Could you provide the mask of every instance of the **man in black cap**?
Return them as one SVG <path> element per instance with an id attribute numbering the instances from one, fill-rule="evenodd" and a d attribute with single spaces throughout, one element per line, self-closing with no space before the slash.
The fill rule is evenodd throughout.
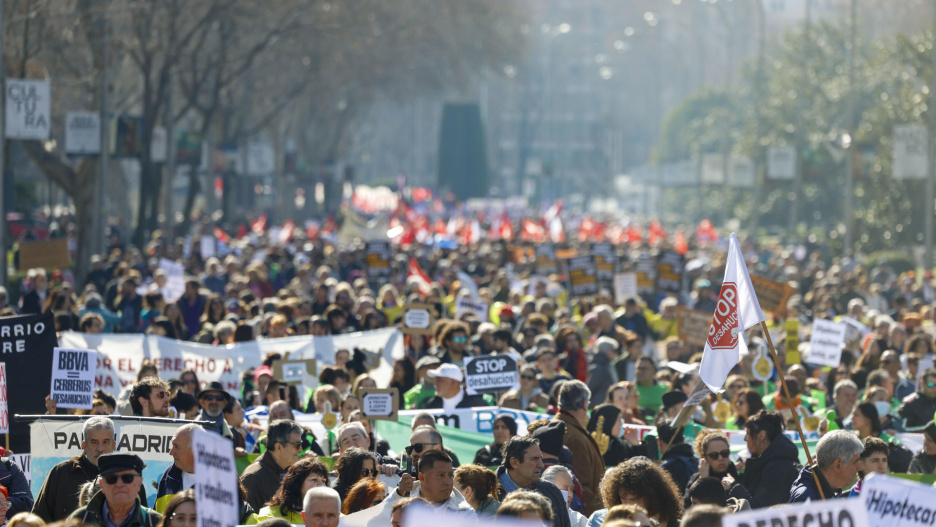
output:
<path id="1" fill-rule="evenodd" d="M 219 382 L 215 381 L 208 384 L 208 386 L 198 394 L 198 402 L 202 409 L 196 417 L 194 421 L 202 423 L 202 427 L 208 431 L 217 433 L 233 441 L 234 437 L 233 432 L 224 417 L 224 409 L 227 405 L 230 399 L 230 395 L 225 391 L 223 385 Z"/>
<path id="2" fill-rule="evenodd" d="M 664 418 L 655 423 L 657 428 L 659 450 L 663 452 L 661 467 L 671 474 L 680 491 L 681 496 L 685 494 L 686 486 L 693 475 L 698 472 L 699 460 L 695 455 L 691 444 L 684 443 L 683 428 L 676 428 L 673 421 Z"/>
<path id="3" fill-rule="evenodd" d="M 142 487 L 142 472 L 146 465 L 136 454 L 117 453 L 103 454 L 98 459 L 100 492 L 94 495 L 88 505 L 78 509 L 69 516 L 69 520 L 76 520 L 89 527 L 156 527 L 162 520 L 162 516 L 157 512 L 142 505 L 137 495 Z"/>

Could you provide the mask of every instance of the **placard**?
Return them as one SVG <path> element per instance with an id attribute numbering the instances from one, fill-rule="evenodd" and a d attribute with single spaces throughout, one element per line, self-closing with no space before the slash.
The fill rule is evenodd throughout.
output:
<path id="1" fill-rule="evenodd" d="M 239 525 L 238 490 L 238 475 L 234 459 L 232 442 L 223 436 L 200 429 L 196 429 L 191 432 L 191 443 L 194 456 L 196 507 L 199 527 L 233 527 Z"/>
<path id="2" fill-rule="evenodd" d="M 167 282 L 162 292 L 165 298 L 166 303 L 176 302 L 181 298 L 185 290 L 185 279 L 184 275 L 185 269 L 183 264 L 164 258 L 159 258 L 158 268 L 166 272 Z"/>
<path id="3" fill-rule="evenodd" d="M 214 236 L 210 235 L 202 235 L 200 239 L 200 254 L 203 259 L 211 258 L 216 256 L 216 240 Z"/>
<path id="4" fill-rule="evenodd" d="M 742 156 L 732 156 L 730 160 L 728 175 L 728 182 L 730 186 L 737 188 L 754 188 L 756 180 L 756 173 L 754 164 L 750 157 Z"/>
<path id="5" fill-rule="evenodd" d="M 82 350 L 66 349 L 54 347 L 52 368 L 51 399 L 56 402 L 58 407 L 63 408 L 91 409 L 95 382 L 96 362 L 96 352 L 92 350 Z"/>
<path id="6" fill-rule="evenodd" d="M 614 278 L 614 290 L 616 303 L 622 306 L 628 298 L 637 298 L 638 294 L 638 285 L 636 273 L 631 272 L 616 274 Z"/>
<path id="7" fill-rule="evenodd" d="M 391 249 L 389 241 L 371 241 L 366 243 L 365 250 L 366 271 L 368 278 L 372 279 L 377 278 L 389 278 L 392 272 L 391 261 Z"/>
<path id="8" fill-rule="evenodd" d="M 311 377 L 313 380 L 317 378 L 316 359 L 308 359 L 306 360 L 277 360 L 272 363 L 272 368 L 274 372 L 274 378 L 288 385 L 298 385 L 303 384 L 307 376 Z"/>
<path id="9" fill-rule="evenodd" d="M 656 279 L 656 284 L 655 288 L 657 292 L 678 293 L 682 290 L 682 279 L 684 263 L 684 256 L 674 251 L 668 250 L 661 253 L 657 266 Z"/>
<path id="10" fill-rule="evenodd" d="M 635 269 L 637 277 L 637 286 L 639 295 L 653 295 L 656 281 L 656 272 L 657 268 L 655 259 L 646 253 L 641 253 L 635 265 Z"/>
<path id="11" fill-rule="evenodd" d="M 936 490 L 931 486 L 875 473 L 863 481 L 860 498 L 865 506 L 870 527 L 894 527 L 931 526 L 936 520 Z"/>
<path id="12" fill-rule="evenodd" d="M 484 302 L 476 301 L 466 297 L 458 297 L 455 302 L 455 318 L 460 319 L 462 313 L 467 312 L 472 312 L 483 322 L 487 322 L 489 313 L 488 304 Z"/>
<path id="13" fill-rule="evenodd" d="M 580 256 L 564 260 L 569 288 L 572 297 L 577 297 L 598 294 L 598 286 L 597 271 L 595 263 L 591 256 Z"/>
<path id="14" fill-rule="evenodd" d="M 0 363 L 0 434 L 10 434 L 9 423 L 9 415 L 7 381 L 7 372 L 5 363 Z"/>
<path id="15" fill-rule="evenodd" d="M 767 173 L 769 178 L 779 180 L 791 180 L 795 178 L 796 168 L 796 150 L 791 146 L 773 146 L 768 148 Z"/>
<path id="16" fill-rule="evenodd" d="M 19 248 L 19 270 L 25 270 L 37 268 L 44 268 L 48 270 L 63 269 L 69 267 L 71 263 L 68 248 L 68 242 L 67 238 L 54 239 L 54 240 L 20 243 Z"/>
<path id="17" fill-rule="evenodd" d="M 926 125 L 895 125 L 893 132 L 893 160 L 892 171 L 894 179 L 925 179 L 928 173 L 928 135 Z"/>
<path id="18" fill-rule="evenodd" d="M 516 359 L 509 355 L 491 355 L 489 356 L 480 356 L 466 357 L 464 361 L 466 374 L 465 378 L 466 390 L 469 395 L 473 395 L 481 393 L 498 393 L 519 388 L 519 367 Z"/>
<path id="19" fill-rule="evenodd" d="M 535 273 L 547 276 L 551 274 L 555 274 L 559 272 L 558 263 L 554 245 L 550 243 L 543 243 L 536 246 L 535 251 Z"/>
<path id="20" fill-rule="evenodd" d="M 362 416 L 372 420 L 382 420 L 397 421 L 399 408 L 400 394 L 397 388 L 380 389 L 374 388 L 366 388 L 361 390 L 361 403 L 360 407 Z"/>
<path id="21" fill-rule="evenodd" d="M 91 112 L 68 112 L 66 116 L 65 135 L 65 154 L 70 155 L 92 155 L 100 153 L 100 144 L 101 134 L 99 113 Z"/>
<path id="22" fill-rule="evenodd" d="M 47 140 L 50 135 L 51 98 L 49 81 L 37 80 L 6 79 L 6 138 L 11 139 L 36 140 Z"/>
<path id="23" fill-rule="evenodd" d="M 0 318 L 0 363 L 5 364 L 7 374 L 16 373 L 14 377 L 6 376 L 7 394 L 12 397 L 7 399 L 8 416 L 45 414 L 46 410 L 45 405 L 45 398 L 50 392 L 53 351 L 57 344 L 53 314 L 51 312 L 40 315 L 25 315 Z M 10 449 L 16 452 L 30 452 L 30 440 L 28 432 L 28 424 L 24 422 L 13 422 L 8 420 L 10 431 Z"/>
<path id="24" fill-rule="evenodd" d="M 677 306 L 676 310 L 678 335 L 680 339 L 690 344 L 698 346 L 704 346 L 708 336 L 713 317 L 713 313 L 690 309 L 684 306 Z"/>
<path id="25" fill-rule="evenodd" d="M 594 243 L 591 246 L 591 252 L 594 259 L 598 281 L 611 283 L 614 279 L 614 275 L 617 270 L 617 254 L 616 256 L 614 245 L 606 242 Z"/>
<path id="26" fill-rule="evenodd" d="M 850 527 L 867 527 L 876 525 L 869 522 L 869 515 L 865 508 L 861 498 L 847 498 L 843 499 L 830 499 L 775 508 L 753 510 L 724 515 L 721 519 L 721 527 L 800 527 L 811 526 Z M 865 492 L 863 487 L 862 496 Z"/>
<path id="27" fill-rule="evenodd" d="M 836 367 L 840 364 L 842 348 L 845 338 L 846 324 L 822 319 L 814 319 L 812 326 L 809 351 L 807 363 L 818 365 Z"/>
<path id="28" fill-rule="evenodd" d="M 789 298 L 795 291 L 793 287 L 786 283 L 778 282 L 754 275 L 750 275 L 751 281 L 755 291 L 759 304 L 763 310 L 768 310 L 774 313 L 781 313 L 785 311 L 786 305 Z"/>
<path id="29" fill-rule="evenodd" d="M 405 304 L 402 319 L 402 333 L 409 334 L 430 335 L 436 318 L 434 307 L 428 304 Z"/>

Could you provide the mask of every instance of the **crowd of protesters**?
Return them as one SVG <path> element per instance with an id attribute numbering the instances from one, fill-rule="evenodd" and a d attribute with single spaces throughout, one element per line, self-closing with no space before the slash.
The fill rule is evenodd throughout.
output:
<path id="1" fill-rule="evenodd" d="M 275 376 L 270 355 L 262 366 L 243 372 L 243 387 L 236 395 L 190 371 L 164 379 L 154 364 L 141 369 L 136 383 L 120 394 L 95 393 L 93 417 L 84 422 L 83 454 L 56 466 L 34 500 L 15 465 L 0 464 L 0 513 L 33 526 L 73 518 L 90 525 L 149 526 L 187 523 L 195 518 L 191 432 L 200 427 L 232 439 L 236 455 L 261 454 L 241 475 L 241 524 L 264 522 L 335 526 L 343 516 L 380 506 L 367 525 L 405 525 L 405 510 L 426 505 L 437 514 L 470 518 L 518 516 L 557 526 L 717 525 L 720 515 L 783 504 L 859 494 L 863 477 L 871 473 L 933 473 L 936 468 L 936 369 L 932 369 L 936 318 L 936 291 L 931 273 L 897 272 L 885 264 L 869 267 L 855 259 L 828 259 L 804 246 L 795 251 L 745 244 L 743 248 L 752 274 L 792 286 L 793 294 L 767 318 L 793 401 L 778 389 L 779 374 L 759 372 L 754 353 L 744 356 L 720 393 L 699 405 L 686 427 L 673 422 L 697 385 L 701 346 L 679 335 L 680 307 L 713 313 L 724 271 L 724 246 L 713 239 L 685 249 L 680 292 L 651 291 L 636 297 L 616 298 L 609 283 L 587 297 L 573 297 L 560 265 L 552 275 L 537 274 L 536 244 L 492 240 L 444 248 L 422 245 L 393 249 L 386 274 L 374 277 L 362 245 L 299 240 L 281 244 L 260 236 L 231 246 L 231 253 L 203 258 L 196 243 L 154 238 L 144 252 L 115 246 L 108 254 L 93 257 L 91 274 L 78 281 L 61 270 L 30 269 L 17 303 L 0 290 L 0 315 L 53 313 L 57 331 L 144 333 L 219 346 L 258 339 L 342 334 L 400 326 L 407 304 L 429 304 L 439 316 L 429 335 L 408 334 L 388 386 L 379 386 L 369 374 L 365 350 L 338 350 L 333 365 L 320 368 L 318 384 L 306 400 Z M 389 444 L 359 412 L 361 388 L 398 388 L 401 408 L 423 410 L 495 406 L 540 412 L 547 417 L 522 430 L 509 414 L 495 418 L 492 442 L 467 461 L 454 455 L 430 412 L 414 416 L 409 444 Z M 115 453 L 112 414 L 164 417 L 173 412 L 194 422 L 179 428 L 172 440 L 174 465 L 160 479 L 157 503 L 147 504 L 141 481 L 142 462 L 132 454 Z M 508 354 L 519 363 L 519 387 L 494 396 L 465 393 L 465 357 Z M 844 347 L 838 368 L 816 367 L 795 356 L 807 357 L 812 320 L 845 318 L 859 323 Z M 638 270 L 638 262 L 674 247 L 662 240 L 654 244 L 617 245 L 618 271 Z M 296 413 L 323 413 L 326 402 L 338 412 L 328 437 L 319 437 L 295 421 Z M 786 435 L 797 423 L 819 436 L 812 465 L 803 463 L 796 442 Z M 184 264 L 184 288 L 177 299 L 159 258 Z M 486 318 L 470 310 L 456 315 L 456 299 L 468 295 L 490 307 Z M 922 434 L 922 450 L 912 451 L 897 438 L 904 433 Z M 743 430 L 746 447 L 739 455 L 725 431 Z M 557 245 L 568 254 L 589 254 L 588 242 Z M 752 350 L 764 336 L 756 328 L 745 336 Z M 646 424 L 656 427 L 651 434 L 637 434 Z"/>

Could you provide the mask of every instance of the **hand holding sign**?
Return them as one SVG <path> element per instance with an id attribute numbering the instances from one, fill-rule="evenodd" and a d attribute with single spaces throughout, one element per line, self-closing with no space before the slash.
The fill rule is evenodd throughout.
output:
<path id="1" fill-rule="evenodd" d="M 55 348 L 53 356 L 51 398 L 60 408 L 68 408 L 91 409 L 95 382 L 96 362 L 96 352 L 92 350 L 74 350 Z"/>

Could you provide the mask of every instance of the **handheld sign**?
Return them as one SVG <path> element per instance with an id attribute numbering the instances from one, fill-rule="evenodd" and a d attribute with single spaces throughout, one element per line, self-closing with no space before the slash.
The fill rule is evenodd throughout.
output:
<path id="1" fill-rule="evenodd" d="M 872 527 L 877 524 L 869 521 L 869 515 L 865 510 L 860 498 L 849 498 L 845 499 L 830 499 L 808 503 L 798 503 L 792 506 L 788 506 L 728 514 L 722 517 L 722 527 L 761 527 L 765 526 L 776 527 L 826 526 L 841 527 Z M 862 497 L 866 492 L 862 488 Z"/>
<path id="2" fill-rule="evenodd" d="M 666 251 L 661 254 L 657 265 L 656 282 L 656 289 L 660 291 L 674 293 L 679 293 L 682 287 L 682 279 L 684 263 L 684 256 L 674 251 Z"/>
<path id="3" fill-rule="evenodd" d="M 537 274 L 546 275 L 558 273 L 558 265 L 557 258 L 554 246 L 549 243 L 544 243 L 536 246 L 535 253 L 535 270 Z"/>
<path id="4" fill-rule="evenodd" d="M 794 292 L 794 288 L 788 284 L 774 281 L 751 274 L 751 281 L 760 304 L 763 310 L 767 310 L 776 313 L 781 313 L 785 310 L 788 299 Z"/>
<path id="5" fill-rule="evenodd" d="M 680 339 L 690 344 L 698 346 L 704 346 L 709 334 L 709 330 L 712 320 L 712 314 L 707 312 L 692 309 L 682 306 L 677 306 L 676 310 L 678 334 Z"/>
<path id="6" fill-rule="evenodd" d="M 598 279 L 603 282 L 610 282 L 614 279 L 614 275 L 617 270 L 617 257 L 613 244 L 605 242 L 593 243 L 591 246 L 591 252 L 594 258 Z"/>
<path id="7" fill-rule="evenodd" d="M 814 319 L 807 362 L 811 364 L 836 367 L 840 364 L 842 348 L 845 339 L 846 324 L 822 319 Z"/>
<path id="8" fill-rule="evenodd" d="M 9 434 L 9 412 L 7 394 L 8 396 L 7 383 L 7 371 L 5 363 L 0 363 L 0 434 Z"/>
<path id="9" fill-rule="evenodd" d="M 472 396 L 481 393 L 497 393 L 519 388 L 519 369 L 517 360 L 509 355 L 495 355 L 491 356 L 477 356 L 465 358 L 465 378 L 467 393 Z"/>
<path id="10" fill-rule="evenodd" d="M 647 253 L 641 253 L 634 267 L 637 275 L 638 293 L 642 295 L 646 294 L 648 295 L 653 294 L 655 288 L 657 268 L 655 259 Z"/>
<path id="11" fill-rule="evenodd" d="M 931 486 L 882 475 L 874 474 L 862 482 L 861 498 L 867 511 L 869 527 L 892 527 L 931 526 L 936 520 L 936 491 Z"/>
<path id="12" fill-rule="evenodd" d="M 613 284 L 614 286 L 615 300 L 618 305 L 623 305 L 628 298 L 636 298 L 638 294 L 637 276 L 634 272 L 623 273 L 615 274 Z"/>
<path id="13" fill-rule="evenodd" d="M 599 294 L 598 284 L 597 268 L 594 260 L 589 256 L 579 256 L 565 260 L 567 277 L 571 296 L 576 297 Z"/>
<path id="14" fill-rule="evenodd" d="M 459 319 L 462 313 L 467 312 L 473 312 L 483 322 L 488 322 L 488 303 L 476 301 L 466 297 L 460 297 L 456 299 L 455 306 L 456 310 L 454 318 Z"/>
<path id="15" fill-rule="evenodd" d="M 314 358 L 305 360 L 278 360 L 273 362 L 272 367 L 275 378 L 280 380 L 287 385 L 295 385 L 304 384 L 306 374 L 314 378 L 317 376 L 316 362 Z"/>
<path id="16" fill-rule="evenodd" d="M 0 318 L 0 362 L 5 363 L 7 373 L 17 373 L 15 377 L 6 377 L 8 393 L 13 397 L 7 400 L 9 415 L 17 415 L 42 414 L 46 413 L 44 399 L 50 393 L 53 351 L 57 344 L 54 320 L 52 312 L 41 315 L 28 315 Z M 10 422 L 10 446 L 13 451 L 22 452 L 30 452 L 29 425 L 24 422 Z"/>
<path id="17" fill-rule="evenodd" d="M 19 262 L 19 269 L 24 271 L 33 268 L 40 267 L 50 269 L 63 269 L 69 267 L 71 263 L 68 248 L 68 241 L 66 237 L 53 240 L 22 243 L 19 246 L 20 251 Z"/>
<path id="18" fill-rule="evenodd" d="M 363 417 L 373 420 L 385 420 L 396 421 L 399 408 L 399 390 L 396 388 L 383 389 L 370 388 L 361 390 L 361 413 Z"/>
<path id="19" fill-rule="evenodd" d="M 402 330 L 403 334 L 411 334 L 428 335 L 432 333 L 432 328 L 436 317 L 434 307 L 428 304 L 408 304 L 404 306 Z"/>
<path id="20" fill-rule="evenodd" d="M 233 445 L 231 441 L 217 434 L 197 429 L 192 431 L 191 441 L 194 456 L 196 507 L 199 527 L 233 527 L 239 525 L 238 502 L 238 475 L 233 455 Z"/>
<path id="21" fill-rule="evenodd" d="M 57 403 L 58 407 L 66 408 L 91 409 L 95 382 L 96 362 L 96 350 L 78 350 L 55 348 L 53 357 L 52 372 L 51 399 Z"/>
<path id="22" fill-rule="evenodd" d="M 371 241 L 366 243 L 365 252 L 366 269 L 369 279 L 383 278 L 389 278 L 392 272 L 391 263 L 391 250 L 389 241 Z"/>

